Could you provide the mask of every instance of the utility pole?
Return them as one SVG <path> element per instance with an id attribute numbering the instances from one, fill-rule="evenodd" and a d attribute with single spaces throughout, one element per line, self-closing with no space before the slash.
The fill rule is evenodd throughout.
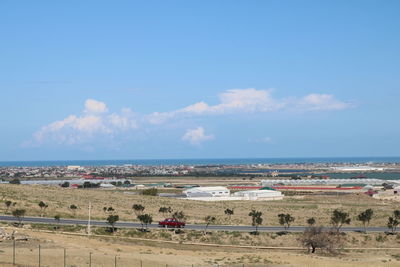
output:
<path id="1" fill-rule="evenodd" d="M 15 252 L 16 248 L 16 244 L 15 239 L 14 237 L 13 244 L 13 265 L 15 265 L 15 255 L 16 253 L 15 254 L 16 250 Z"/>
<path id="2" fill-rule="evenodd" d="M 91 220 L 91 202 L 89 202 L 88 218 L 87 234 L 90 235 L 91 231 L 91 224 L 90 226 Z"/>

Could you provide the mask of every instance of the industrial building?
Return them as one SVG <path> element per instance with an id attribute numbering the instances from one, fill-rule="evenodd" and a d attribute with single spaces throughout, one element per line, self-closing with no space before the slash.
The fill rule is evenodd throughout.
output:
<path id="1" fill-rule="evenodd" d="M 330 168 L 336 171 L 347 172 L 361 172 L 378 171 L 383 171 L 386 169 L 381 167 L 367 166 L 341 166 L 339 167 L 332 167 Z"/>
<path id="2" fill-rule="evenodd" d="M 252 190 L 235 192 L 233 195 L 235 197 L 240 197 L 244 200 L 278 200 L 283 199 L 283 195 L 280 191 L 272 190 L 267 190 L 261 189 L 259 190 Z"/>
<path id="3" fill-rule="evenodd" d="M 221 186 L 216 186 L 214 187 L 197 187 L 193 188 L 183 191 L 183 193 L 186 197 L 185 199 L 205 201 L 230 201 L 251 200 L 255 201 L 270 200 L 279 200 L 283 198 L 283 194 L 281 192 L 274 190 L 264 190 L 266 189 L 258 190 L 253 190 L 236 192 L 232 196 L 228 188 Z"/>
<path id="4" fill-rule="evenodd" d="M 212 187 L 196 187 L 188 189 L 182 192 L 185 196 L 189 198 L 206 197 L 226 197 L 230 196 L 230 190 L 225 187 L 221 186 L 216 186 Z"/>
<path id="5" fill-rule="evenodd" d="M 385 180 L 377 179 L 370 179 L 366 178 L 368 179 L 306 179 L 304 180 L 280 179 L 262 180 L 261 183 L 262 186 L 283 185 L 336 185 L 351 184 L 356 182 L 357 184 L 376 185 L 382 185 L 382 183 L 386 182 Z"/>

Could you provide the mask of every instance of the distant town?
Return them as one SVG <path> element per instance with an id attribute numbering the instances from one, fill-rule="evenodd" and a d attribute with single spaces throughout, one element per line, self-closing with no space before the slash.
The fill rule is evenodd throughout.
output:
<path id="1" fill-rule="evenodd" d="M 0 167 L 0 179 L 7 180 L 18 178 L 23 179 L 55 178 L 63 179 L 84 178 L 93 179 L 110 178 L 121 179 L 130 177 L 153 176 L 257 176 L 261 177 L 296 176 L 306 176 L 313 175 L 328 178 L 324 173 L 337 172 L 363 173 L 366 172 L 395 172 L 400 171 L 400 163 L 359 164 L 337 163 L 299 163 L 295 164 L 260 164 L 238 165 L 169 165 L 150 166 L 140 165 L 129 165 L 85 166 L 71 166 L 31 167 Z"/>

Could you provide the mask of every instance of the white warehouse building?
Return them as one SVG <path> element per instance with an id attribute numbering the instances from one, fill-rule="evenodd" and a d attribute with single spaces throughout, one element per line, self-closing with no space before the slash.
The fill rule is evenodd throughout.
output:
<path id="1" fill-rule="evenodd" d="M 193 200 L 206 201 L 230 201 L 253 200 L 251 201 L 279 200 L 283 198 L 283 194 L 281 192 L 273 190 L 254 190 L 235 192 L 232 196 L 228 188 L 221 186 L 216 186 L 214 187 L 196 187 L 183 191 L 183 193 L 186 197 L 185 199 Z"/>
<path id="2" fill-rule="evenodd" d="M 279 200 L 283 199 L 283 195 L 281 192 L 273 190 L 264 190 L 260 189 L 262 190 L 257 190 L 241 191 L 233 193 L 234 197 L 240 197 L 244 200 Z"/>
<path id="3" fill-rule="evenodd" d="M 369 178 L 364 178 L 366 179 L 360 178 L 362 179 L 312 179 L 300 180 L 278 179 L 262 180 L 261 183 L 262 187 L 280 184 L 287 185 L 339 185 L 349 183 L 358 183 L 374 185 L 380 185 L 385 182 L 387 182 L 387 181 L 379 179 Z"/>
<path id="4" fill-rule="evenodd" d="M 189 198 L 208 197 L 229 197 L 230 195 L 230 190 L 225 187 L 221 186 L 216 186 L 212 187 L 196 187 L 188 189 L 182 192 Z"/>

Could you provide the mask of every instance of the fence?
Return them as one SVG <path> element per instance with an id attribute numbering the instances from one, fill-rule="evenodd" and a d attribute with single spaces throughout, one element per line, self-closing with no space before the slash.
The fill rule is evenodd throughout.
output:
<path id="1" fill-rule="evenodd" d="M 147 259 L 137 259 L 123 255 L 105 253 L 94 251 L 87 252 L 80 249 L 71 247 L 65 248 L 58 246 L 54 246 L 50 243 L 41 244 L 38 242 L 34 244 L 22 241 L 8 240 L 0 243 L 0 266 L 41 267 L 90 267 L 177 267 L 207 267 L 205 266 L 225 267 L 229 266 L 236 267 L 263 266 L 255 264 L 227 264 L 212 262 L 201 264 L 180 264 L 160 263 L 160 260 L 154 261 Z M 158 255 L 154 255 L 156 258 Z"/>

